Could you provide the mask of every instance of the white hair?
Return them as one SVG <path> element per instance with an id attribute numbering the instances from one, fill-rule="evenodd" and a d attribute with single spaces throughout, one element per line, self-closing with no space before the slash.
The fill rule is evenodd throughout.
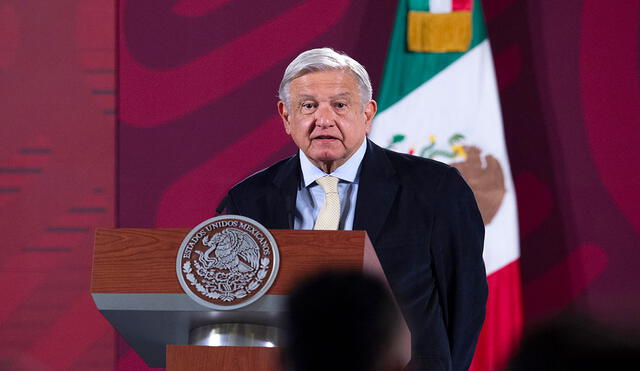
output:
<path id="1" fill-rule="evenodd" d="M 372 88 L 369 76 L 367 72 L 363 66 L 352 58 L 344 54 L 337 52 L 331 48 L 325 47 L 305 51 L 298 55 L 287 67 L 279 87 L 279 99 L 283 101 L 288 108 L 290 108 L 290 93 L 289 84 L 295 79 L 304 75 L 315 72 L 333 70 L 343 70 L 352 72 L 357 82 L 360 89 L 360 95 L 362 107 L 372 99 Z"/>

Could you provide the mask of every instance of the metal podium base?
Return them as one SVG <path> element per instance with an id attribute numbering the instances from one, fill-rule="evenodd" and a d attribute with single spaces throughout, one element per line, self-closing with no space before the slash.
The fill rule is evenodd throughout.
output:
<path id="1" fill-rule="evenodd" d="M 192 329 L 189 336 L 189 345 L 216 346 L 242 346 L 265 347 L 274 347 L 281 346 L 283 341 L 283 330 L 277 327 L 242 323 L 223 323 L 203 326 Z"/>

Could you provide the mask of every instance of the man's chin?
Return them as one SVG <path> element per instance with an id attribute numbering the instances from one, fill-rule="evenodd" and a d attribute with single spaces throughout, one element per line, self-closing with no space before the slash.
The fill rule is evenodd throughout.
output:
<path id="1" fill-rule="evenodd" d="M 311 161 L 314 165 L 322 169 L 326 169 L 328 168 L 333 170 L 345 162 L 345 154 L 343 153 L 338 154 L 333 152 L 312 152 L 306 155 Z"/>
<path id="2" fill-rule="evenodd" d="M 330 163 L 332 163 L 338 161 L 344 157 L 344 155 L 338 155 L 334 153 L 330 153 L 325 152 L 321 153 L 312 153 L 311 156 L 307 156 L 311 159 L 317 162 Z"/>

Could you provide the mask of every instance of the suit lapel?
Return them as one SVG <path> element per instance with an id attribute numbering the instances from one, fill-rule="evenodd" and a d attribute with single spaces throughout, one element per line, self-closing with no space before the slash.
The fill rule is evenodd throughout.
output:
<path id="1" fill-rule="evenodd" d="M 363 159 L 360 175 L 353 230 L 366 230 L 375 247 L 375 242 L 385 222 L 393 204 L 399 185 L 394 168 L 385 154 L 383 149 L 379 147 L 367 139 L 367 150 Z"/>
<path id="2" fill-rule="evenodd" d="M 266 201 L 269 206 L 268 209 L 271 213 L 270 218 L 274 229 L 294 229 L 293 221 L 295 209 L 295 205 L 297 190 L 300 180 L 300 167 L 299 154 L 295 155 L 286 161 L 273 179 L 273 183 L 278 190 L 275 195 L 270 195 Z"/>

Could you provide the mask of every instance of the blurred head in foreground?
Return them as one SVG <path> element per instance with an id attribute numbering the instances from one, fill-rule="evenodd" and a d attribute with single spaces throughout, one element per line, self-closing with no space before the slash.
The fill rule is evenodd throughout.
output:
<path id="1" fill-rule="evenodd" d="M 509 364 L 508 371 L 523 371 L 544 370 L 548 371 L 563 370 L 623 370 L 640 369 L 640 344 L 637 335 L 623 334 L 605 327 L 586 318 L 578 316 L 564 316 L 531 329 L 524 337 L 518 351 Z"/>
<path id="2" fill-rule="evenodd" d="M 356 272 L 325 272 L 301 284 L 290 296 L 287 328 L 288 334 L 283 357 L 284 368 L 289 371 L 340 370 L 383 371 L 401 370 L 403 366 L 398 338 L 400 329 L 401 318 L 394 301 L 385 285 L 376 279 Z"/>

